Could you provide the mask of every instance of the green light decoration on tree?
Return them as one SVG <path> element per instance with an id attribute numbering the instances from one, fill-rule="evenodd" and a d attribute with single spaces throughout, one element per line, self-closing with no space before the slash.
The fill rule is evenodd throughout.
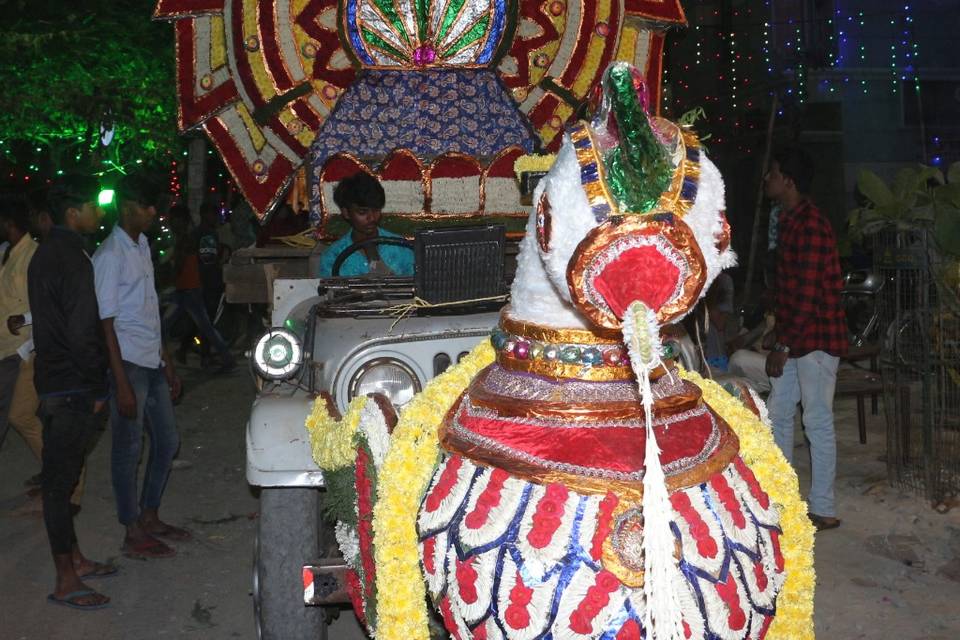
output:
<path id="1" fill-rule="evenodd" d="M 0 77 L 4 77 L 4 89 L 0 94 L 0 137 L 5 145 L 0 160 L 13 166 L 37 165 L 42 175 L 53 177 L 60 171 L 99 174 L 128 171 L 137 166 L 153 166 L 167 161 L 167 153 L 181 151 L 183 144 L 177 133 L 172 42 L 168 27 L 150 20 L 154 0 L 89 0 L 80 6 L 52 0 L 9 0 L 2 2 L 7 18 L 0 25 Z M 113 131 L 109 144 L 103 144 L 102 133 Z"/>

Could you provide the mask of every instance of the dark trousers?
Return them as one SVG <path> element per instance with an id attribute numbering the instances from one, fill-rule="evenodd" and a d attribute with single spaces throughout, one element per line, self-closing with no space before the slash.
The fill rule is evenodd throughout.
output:
<path id="1" fill-rule="evenodd" d="M 178 289 L 175 293 L 174 298 L 175 307 L 171 315 L 166 319 L 167 331 L 176 324 L 183 315 L 187 314 L 191 318 L 203 337 L 204 341 L 213 346 L 220 355 L 224 363 L 231 362 L 233 358 L 228 346 L 213 325 L 207 311 L 201 289 L 188 289 L 182 290 Z"/>
<path id="2" fill-rule="evenodd" d="M 19 355 L 15 354 L 6 358 L 0 360 L 0 448 L 3 444 L 9 427 L 9 415 L 16 382 L 19 372 L 21 360 Z"/>
<path id="3" fill-rule="evenodd" d="M 42 479 L 43 516 L 52 552 L 56 555 L 70 553 L 76 541 L 70 498 L 78 481 L 88 451 L 94 440 L 97 419 L 93 412 L 94 399 L 88 394 L 68 395 L 42 398 L 38 413 L 43 425 Z"/>

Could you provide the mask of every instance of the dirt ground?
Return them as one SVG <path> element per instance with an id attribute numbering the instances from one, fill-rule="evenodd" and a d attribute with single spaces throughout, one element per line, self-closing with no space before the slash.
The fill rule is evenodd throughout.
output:
<path id="1" fill-rule="evenodd" d="M 195 541 L 178 545 L 178 556 L 170 560 L 132 561 L 119 555 L 122 531 L 116 520 L 109 479 L 109 438 L 106 432 L 90 458 L 87 491 L 77 523 L 82 548 L 93 558 L 117 562 L 121 575 L 96 582 L 113 599 L 111 608 L 96 612 L 78 612 L 48 604 L 45 599 L 53 584 L 53 571 L 37 500 L 26 497 L 23 482 L 39 468 L 20 438 L 12 429 L 0 454 L 0 636 L 1 640 L 196 638 L 204 639 L 255 638 L 251 596 L 251 557 L 258 502 L 244 480 L 244 427 L 253 395 L 252 385 L 244 368 L 229 376 L 211 377 L 189 366 L 183 370 L 187 393 L 177 412 L 183 442 L 180 457 L 167 489 L 162 516 L 195 531 Z M 838 503 L 842 527 L 817 535 L 816 637 L 827 639 L 954 640 L 960 637 L 957 597 L 960 593 L 960 508 L 940 515 L 921 499 L 888 486 L 883 456 L 885 447 L 883 414 L 868 417 L 868 445 L 857 443 L 855 403 L 847 398 L 836 402 L 839 444 Z M 342 622 L 330 633 L 330 638 L 353 638 Z M 796 452 L 803 487 L 807 478 L 803 451 Z M 804 447 L 798 428 L 798 446 Z"/>

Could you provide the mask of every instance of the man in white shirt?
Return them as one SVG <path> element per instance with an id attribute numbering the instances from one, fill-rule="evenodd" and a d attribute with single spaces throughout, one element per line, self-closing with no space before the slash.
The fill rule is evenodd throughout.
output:
<path id="1" fill-rule="evenodd" d="M 180 394 L 180 383 L 170 358 L 163 358 L 160 313 L 149 244 L 144 234 L 150 227 L 156 214 L 153 197 L 144 183 L 134 178 L 126 178 L 117 188 L 117 202 L 120 216 L 118 224 L 93 256 L 98 302 L 109 356 L 111 376 L 110 420 L 112 435 L 111 470 L 119 521 L 126 529 L 123 551 L 128 556 L 142 559 L 172 557 L 177 551 L 158 538 L 176 541 L 190 540 L 189 532 L 160 521 L 158 510 L 179 442 L 172 401 Z M 138 472 L 144 428 L 149 435 L 151 448 L 138 501 Z"/>

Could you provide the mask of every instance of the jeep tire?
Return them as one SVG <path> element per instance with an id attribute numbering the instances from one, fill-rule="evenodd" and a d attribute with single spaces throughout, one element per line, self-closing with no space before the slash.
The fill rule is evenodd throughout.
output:
<path id="1" fill-rule="evenodd" d="M 254 610 L 258 636 L 262 640 L 327 640 L 327 627 L 324 607 L 308 607 L 303 604 L 302 566 L 317 560 L 322 554 L 323 544 L 321 526 L 320 505 L 321 493 L 318 489 L 300 488 L 263 488 L 260 497 L 260 513 L 254 553 Z"/>

